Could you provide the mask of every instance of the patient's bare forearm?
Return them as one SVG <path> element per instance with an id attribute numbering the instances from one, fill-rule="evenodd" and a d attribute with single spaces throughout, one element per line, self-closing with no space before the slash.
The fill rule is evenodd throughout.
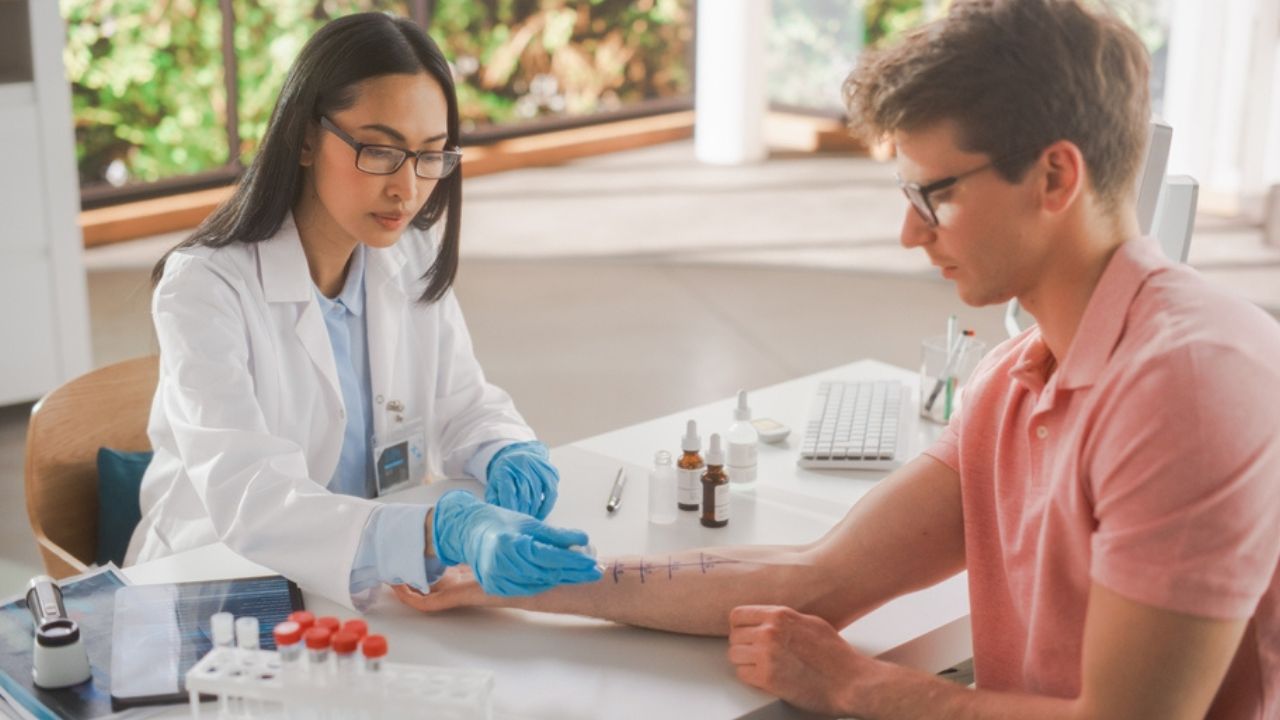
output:
<path id="1" fill-rule="evenodd" d="M 704 635 L 725 635 L 729 631 L 728 616 L 731 609 L 742 604 L 796 604 L 802 602 L 812 583 L 804 549 L 785 547 L 745 547 L 704 549 L 659 556 L 626 556 L 602 559 L 603 579 L 593 584 L 561 587 L 532 597 L 508 599 L 503 605 L 538 611 L 576 614 L 680 633 Z"/>

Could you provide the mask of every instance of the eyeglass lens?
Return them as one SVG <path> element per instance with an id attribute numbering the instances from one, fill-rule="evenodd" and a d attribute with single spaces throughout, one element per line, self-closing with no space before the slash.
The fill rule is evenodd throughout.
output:
<path id="1" fill-rule="evenodd" d="M 365 146 L 360 151 L 357 157 L 357 169 L 370 173 L 383 175 L 395 173 L 409 156 L 405 151 L 389 147 Z M 443 153 L 424 153 L 416 157 L 415 174 L 423 179 L 439 179 L 447 176 L 457 164 L 457 156 Z"/>

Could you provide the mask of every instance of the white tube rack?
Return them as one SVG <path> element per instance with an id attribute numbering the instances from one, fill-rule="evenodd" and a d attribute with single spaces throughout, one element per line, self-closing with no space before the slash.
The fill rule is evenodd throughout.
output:
<path id="1" fill-rule="evenodd" d="M 192 718 L 202 718 L 200 694 L 218 697 L 217 718 L 305 718 L 309 719 L 430 717 L 434 720 L 492 720 L 493 673 L 483 670 L 426 666 L 383 662 L 378 673 L 338 674 L 331 661 L 316 673 L 310 672 L 305 654 L 293 671 L 284 670 L 276 651 L 215 648 L 186 673 Z"/>

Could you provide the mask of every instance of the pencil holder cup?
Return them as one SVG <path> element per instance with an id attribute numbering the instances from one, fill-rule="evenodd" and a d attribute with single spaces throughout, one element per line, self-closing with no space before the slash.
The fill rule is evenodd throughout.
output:
<path id="1" fill-rule="evenodd" d="M 945 334 L 924 339 L 921 346 L 920 390 L 920 415 L 933 422 L 947 423 L 959 408 L 960 391 L 985 353 L 986 344 L 972 336 L 961 335 L 949 345 Z"/>

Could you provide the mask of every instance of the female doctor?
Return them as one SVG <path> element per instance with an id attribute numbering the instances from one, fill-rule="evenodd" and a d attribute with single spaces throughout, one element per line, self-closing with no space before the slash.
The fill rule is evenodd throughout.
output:
<path id="1" fill-rule="evenodd" d="M 490 594 L 519 595 L 600 578 L 593 559 L 569 548 L 587 543 L 586 534 L 543 524 L 556 499 L 557 472 L 506 394 L 485 380 L 451 286 L 458 263 L 461 182 L 457 101 L 449 67 L 438 47 L 411 21 L 368 12 L 331 21 L 307 42 L 284 83 L 259 152 L 232 197 L 156 266 L 152 310 L 160 348 L 160 376 L 148 428 L 155 455 L 141 483 L 142 519 L 130 540 L 127 565 L 220 541 L 241 555 L 345 606 L 363 605 L 378 584 L 405 584 L 422 593 L 450 564 L 469 564 Z M 433 507 L 375 503 L 374 496 L 424 479 L 429 469 L 447 476 L 468 475 L 486 483 L 484 503 L 463 490 L 446 493 Z"/>

